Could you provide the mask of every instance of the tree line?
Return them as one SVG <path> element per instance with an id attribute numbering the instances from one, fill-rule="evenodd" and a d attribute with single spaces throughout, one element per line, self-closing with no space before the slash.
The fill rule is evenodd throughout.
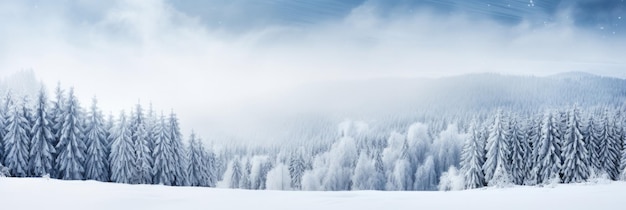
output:
<path id="1" fill-rule="evenodd" d="M 166 116 L 162 113 L 158 117 L 151 105 L 147 113 L 139 103 L 128 113 L 121 111 L 116 121 L 112 115 L 105 119 L 94 98 L 90 107 L 86 110 L 82 108 L 72 89 L 66 94 L 60 85 L 56 88 L 54 100 L 49 100 L 45 88 L 41 88 L 33 103 L 27 97 L 15 99 L 9 91 L 3 99 L 0 109 L 0 166 L 2 175 L 17 177 L 35 177 L 48 176 L 54 178 L 68 180 L 92 180 L 133 184 L 159 184 L 175 186 L 214 186 L 217 181 L 212 167 L 216 159 L 215 154 L 204 147 L 202 142 L 193 132 L 189 138 L 189 144 L 185 147 L 176 114 L 173 112 Z"/>
<path id="2" fill-rule="evenodd" d="M 2 100 L 0 110 L 0 174 L 15 177 L 49 177 L 68 180 L 90 180 L 134 184 L 158 184 L 176 186 L 196 186 L 253 189 L 297 190 L 429 190 L 468 189 L 488 186 L 537 185 L 583 182 L 602 177 L 614 180 L 626 179 L 626 159 L 624 109 L 616 106 L 585 107 L 583 112 L 577 105 L 565 108 L 531 110 L 499 110 L 471 115 L 424 118 L 417 123 L 385 125 L 355 121 L 345 121 L 325 137 L 333 140 L 301 141 L 302 145 L 280 144 L 267 146 L 229 145 L 223 142 L 217 146 L 205 147 L 202 139 L 193 132 L 184 139 L 175 113 L 157 115 L 151 105 L 146 111 L 139 103 L 129 112 L 121 111 L 117 117 L 110 115 L 105 119 L 94 98 L 89 108 L 83 108 L 71 89 L 66 93 L 59 85 L 55 90 L 53 99 L 49 99 L 45 89 L 41 89 L 33 101 L 26 98 L 17 98 L 9 92 Z"/>

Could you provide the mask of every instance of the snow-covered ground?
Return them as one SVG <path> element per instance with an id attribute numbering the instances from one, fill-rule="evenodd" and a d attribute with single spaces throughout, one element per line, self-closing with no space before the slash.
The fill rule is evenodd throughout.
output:
<path id="1" fill-rule="evenodd" d="M 4 209 L 61 209 L 65 210 L 76 209 L 177 209 L 319 209 L 323 210 L 372 209 L 477 209 L 485 210 L 500 209 L 619 209 L 624 207 L 624 195 L 626 195 L 626 182 L 610 182 L 595 184 L 576 184 L 542 188 L 536 187 L 519 187 L 499 189 L 492 188 L 464 191 L 442 192 L 389 192 L 367 191 L 334 192 L 268 191 L 257 191 L 203 188 L 116 184 L 91 181 L 64 181 L 40 178 L 0 178 L 0 206 Z"/>

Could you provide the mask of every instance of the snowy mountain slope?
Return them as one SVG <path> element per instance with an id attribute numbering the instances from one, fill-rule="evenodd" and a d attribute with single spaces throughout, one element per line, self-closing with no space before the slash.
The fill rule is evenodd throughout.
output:
<path id="1" fill-rule="evenodd" d="M 476 190 L 441 192 L 390 192 L 368 191 L 333 192 L 266 191 L 231 190 L 225 189 L 114 184 L 89 181 L 66 181 L 38 178 L 0 178 L 0 203 L 4 209 L 61 209 L 65 210 L 80 209 L 250 209 L 317 209 L 332 210 L 357 209 L 361 210 L 372 209 L 414 209 L 418 206 L 422 209 L 479 209 L 483 210 L 500 209 L 616 209 L 623 205 L 622 197 L 626 191 L 626 182 L 614 182 L 591 185 L 584 184 L 560 185 L 554 188 L 520 187 L 498 189 L 494 188 Z"/>

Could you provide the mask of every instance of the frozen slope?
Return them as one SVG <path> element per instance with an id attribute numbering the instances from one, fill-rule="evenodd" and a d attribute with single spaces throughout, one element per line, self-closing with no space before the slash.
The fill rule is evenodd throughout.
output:
<path id="1" fill-rule="evenodd" d="M 626 182 L 612 182 L 604 184 L 596 184 L 560 185 L 554 188 L 519 187 L 502 189 L 485 189 L 449 192 L 388 192 L 366 191 L 340 192 L 312 192 L 258 191 L 181 187 L 174 187 L 101 183 L 92 181 L 63 181 L 38 178 L 0 178 L 0 206 L 4 209 L 61 209 L 65 210 L 76 209 L 209 209 L 320 209 L 324 210 L 371 209 L 485 209 L 619 209 L 624 207 L 623 197 L 626 193 Z"/>

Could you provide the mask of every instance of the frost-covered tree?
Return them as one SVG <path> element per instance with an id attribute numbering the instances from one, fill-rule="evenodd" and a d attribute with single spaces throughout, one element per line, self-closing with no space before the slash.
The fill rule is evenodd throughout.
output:
<path id="1" fill-rule="evenodd" d="M 438 186 L 439 191 L 454 191 L 463 190 L 465 186 L 464 181 L 464 176 L 461 174 L 459 172 L 454 166 L 451 166 L 448 171 L 444 172 L 441 177 L 440 180 L 441 180 Z"/>
<path id="2" fill-rule="evenodd" d="M 534 170 L 538 174 L 537 183 L 542 183 L 546 184 L 551 182 L 555 179 L 560 179 L 561 165 L 561 143 L 558 125 L 554 120 L 552 113 L 546 112 L 542 123 L 542 127 L 538 144 L 538 154 Z"/>
<path id="3" fill-rule="evenodd" d="M 525 138 L 528 143 L 530 151 L 528 156 L 526 160 L 526 169 L 528 173 L 524 180 L 526 186 L 527 185 L 532 186 L 537 184 L 538 171 L 534 170 L 539 151 L 539 137 L 541 120 L 540 116 L 535 119 L 536 118 L 531 116 L 527 123 L 525 133 Z"/>
<path id="4" fill-rule="evenodd" d="M 58 145 L 61 137 L 61 133 L 63 125 L 65 118 L 65 113 L 64 115 L 66 104 L 65 106 L 66 100 L 65 96 L 64 91 L 61 87 L 60 83 L 57 83 L 57 86 L 55 90 L 55 99 L 52 103 L 52 106 L 49 113 L 51 126 L 51 131 L 53 135 L 52 144 L 56 151 L 53 155 L 53 159 L 56 161 L 58 157 L 57 157 L 60 151 L 58 149 Z M 52 169 L 52 173 L 53 177 L 59 177 L 60 175 L 57 170 L 58 169 L 55 165 Z"/>
<path id="5" fill-rule="evenodd" d="M 4 143 L 3 139 L 6 134 L 6 122 L 9 109 L 10 106 L 9 106 L 12 101 L 10 92 L 8 92 L 3 99 L 0 104 L 0 165 L 4 164 L 4 155 L 5 157 L 4 148 Z M 9 173 L 7 170 L 7 174 Z"/>
<path id="6" fill-rule="evenodd" d="M 306 169 L 305 162 L 302 152 L 303 148 L 298 151 L 291 154 L 289 161 L 289 173 L 291 177 L 292 182 L 291 185 L 292 188 L 297 190 L 301 189 L 301 180 L 305 170 Z"/>
<path id="7" fill-rule="evenodd" d="M 146 129 L 146 123 L 142 108 L 140 104 L 137 104 L 133 113 L 131 117 L 130 128 L 131 137 L 133 145 L 135 163 L 134 164 L 135 168 L 134 173 L 135 171 L 134 177 L 132 182 L 138 184 L 148 184 L 152 183 L 152 166 L 153 162 L 150 147 L 150 137 Z"/>
<path id="8" fill-rule="evenodd" d="M 423 164 L 418 167 L 415 174 L 416 179 L 414 185 L 414 190 L 427 191 L 437 190 L 438 182 L 439 177 L 437 177 L 434 166 L 434 159 L 432 156 L 428 156 L 425 160 Z"/>
<path id="9" fill-rule="evenodd" d="M 589 176 L 589 166 L 590 168 L 588 153 L 581 130 L 582 124 L 581 126 L 580 114 L 578 109 L 575 105 L 568 115 L 569 115 L 568 125 L 564 136 L 563 155 L 564 163 L 562 171 L 563 171 L 563 182 L 567 183 L 576 182 L 581 182 L 586 181 Z"/>
<path id="10" fill-rule="evenodd" d="M 104 182 L 109 181 L 110 178 L 109 163 L 107 151 L 109 146 L 106 137 L 107 133 L 105 129 L 104 119 L 101 112 L 97 106 L 97 100 L 94 96 L 92 100 L 92 104 L 87 115 L 87 123 L 85 131 L 85 135 L 87 147 L 85 167 L 85 178 L 87 179 L 100 181 Z"/>
<path id="11" fill-rule="evenodd" d="M 586 126 L 583 133 L 583 141 L 585 142 L 585 146 L 587 150 L 589 155 L 588 154 L 589 159 L 588 161 L 590 165 L 590 174 L 595 174 L 601 171 L 602 165 L 600 157 L 600 139 L 597 134 L 598 128 L 596 127 L 596 123 L 594 119 L 594 115 L 589 115 Z"/>
<path id="12" fill-rule="evenodd" d="M 462 154 L 461 167 L 461 172 L 464 177 L 465 183 L 465 188 L 469 189 L 478 188 L 485 186 L 484 171 L 483 173 L 482 167 L 484 163 L 485 151 L 480 142 L 480 134 L 474 123 L 473 123 L 468 130 L 470 135 L 468 135 Z"/>
<path id="13" fill-rule="evenodd" d="M 241 179 L 243 174 L 243 170 L 241 166 L 240 162 L 238 158 L 237 158 L 233 160 L 232 160 L 229 166 L 230 166 L 229 169 L 231 171 L 228 182 L 229 180 L 228 186 L 231 188 L 239 188 Z"/>
<path id="14" fill-rule="evenodd" d="M 617 180 L 619 173 L 619 163 L 621 155 L 621 149 L 620 151 L 621 144 L 617 135 L 616 137 L 616 131 L 617 127 L 616 122 L 610 119 L 610 113 L 608 107 L 604 112 L 601 119 L 599 130 L 597 133 L 599 140 L 599 156 L 601 161 L 602 167 L 600 173 L 607 173 L 612 180 Z"/>
<path id="15" fill-rule="evenodd" d="M 34 118 L 34 124 L 30 130 L 31 134 L 30 150 L 29 155 L 29 168 L 31 176 L 39 177 L 51 173 L 54 162 L 53 155 L 55 153 L 55 149 L 52 143 L 54 136 L 52 132 L 52 124 L 49 117 L 47 104 L 48 102 L 47 95 L 44 88 L 42 87 L 39 92 L 36 104 Z"/>
<path id="16" fill-rule="evenodd" d="M 267 181 L 266 186 L 268 190 L 292 190 L 291 185 L 291 176 L 290 178 L 288 167 L 284 164 L 282 163 L 278 163 L 275 167 L 268 172 L 267 177 Z"/>
<path id="17" fill-rule="evenodd" d="M 69 180 L 80 180 L 84 178 L 84 166 L 86 146 L 85 147 L 82 121 L 81 116 L 81 109 L 78 101 L 74 94 L 73 89 L 70 89 L 68 96 L 66 105 L 64 108 L 62 126 L 60 132 L 60 138 L 56 148 L 58 155 L 55 162 L 58 173 L 58 178 Z"/>
<path id="18" fill-rule="evenodd" d="M 243 161 L 242 166 L 243 166 L 242 170 L 242 174 L 241 179 L 239 184 L 240 184 L 239 188 L 244 189 L 250 189 L 251 184 L 250 177 L 251 171 L 251 167 L 250 160 L 247 158 L 246 157 Z"/>
<path id="19" fill-rule="evenodd" d="M 526 178 L 530 172 L 526 166 L 527 160 L 530 156 L 531 150 L 527 140 L 524 135 L 525 133 L 519 125 L 516 118 L 514 116 L 509 122 L 508 142 L 510 142 L 511 146 L 511 175 L 513 183 L 517 185 L 521 185 L 524 184 Z"/>
<path id="20" fill-rule="evenodd" d="M 30 141 L 29 137 L 30 125 L 25 116 L 22 106 L 26 106 L 26 104 L 19 104 L 14 102 L 10 104 L 6 126 L 6 134 L 3 139 L 4 145 L 5 161 L 5 165 L 9 170 L 11 175 L 18 177 L 25 177 L 29 175 L 29 169 L 28 165 L 29 161 Z"/>
<path id="21" fill-rule="evenodd" d="M 509 164 L 510 156 L 509 143 L 507 137 L 508 136 L 506 122 L 502 119 L 503 117 L 502 111 L 499 110 L 494 119 L 489 131 L 489 137 L 487 141 L 486 154 L 486 161 L 483 167 L 485 178 L 489 186 L 505 186 L 511 183 L 512 179 L 510 173 L 510 162 Z"/>
<path id="22" fill-rule="evenodd" d="M 355 167 L 354 173 L 352 177 L 352 190 L 375 190 L 376 181 L 374 180 L 376 172 L 375 164 L 368 155 L 362 152 L 359 157 L 359 158 Z"/>
<path id="23" fill-rule="evenodd" d="M 156 184 L 170 185 L 174 185 L 174 177 L 173 171 L 175 167 L 172 162 L 173 156 L 170 134 L 165 119 L 162 114 L 159 120 L 154 129 L 156 134 L 154 150 L 152 152 L 154 161 L 153 174 L 153 182 Z"/>
<path id="24" fill-rule="evenodd" d="M 202 168 L 204 163 L 203 159 L 203 155 L 196 141 L 196 134 L 192 131 L 189 139 L 188 152 L 189 158 L 188 156 L 189 163 L 187 168 L 187 172 L 188 176 L 189 186 L 202 186 L 202 182 L 206 179 L 205 170 Z"/>
<path id="25" fill-rule="evenodd" d="M 186 166 L 187 162 L 186 157 L 186 152 L 182 142 L 182 136 L 179 125 L 177 115 L 172 111 L 168 120 L 168 128 L 167 130 L 169 133 L 171 148 L 172 156 L 171 154 L 171 159 L 168 160 L 172 166 L 172 171 L 173 185 L 178 186 L 184 186 L 187 184 L 186 179 L 187 178 L 186 171 Z"/>
<path id="26" fill-rule="evenodd" d="M 135 178 L 137 166 L 135 166 L 136 160 L 129 124 L 123 111 L 122 111 L 118 120 L 115 137 L 111 145 L 110 161 L 111 169 L 111 180 L 115 182 L 121 183 L 134 184 L 133 179 Z"/>

